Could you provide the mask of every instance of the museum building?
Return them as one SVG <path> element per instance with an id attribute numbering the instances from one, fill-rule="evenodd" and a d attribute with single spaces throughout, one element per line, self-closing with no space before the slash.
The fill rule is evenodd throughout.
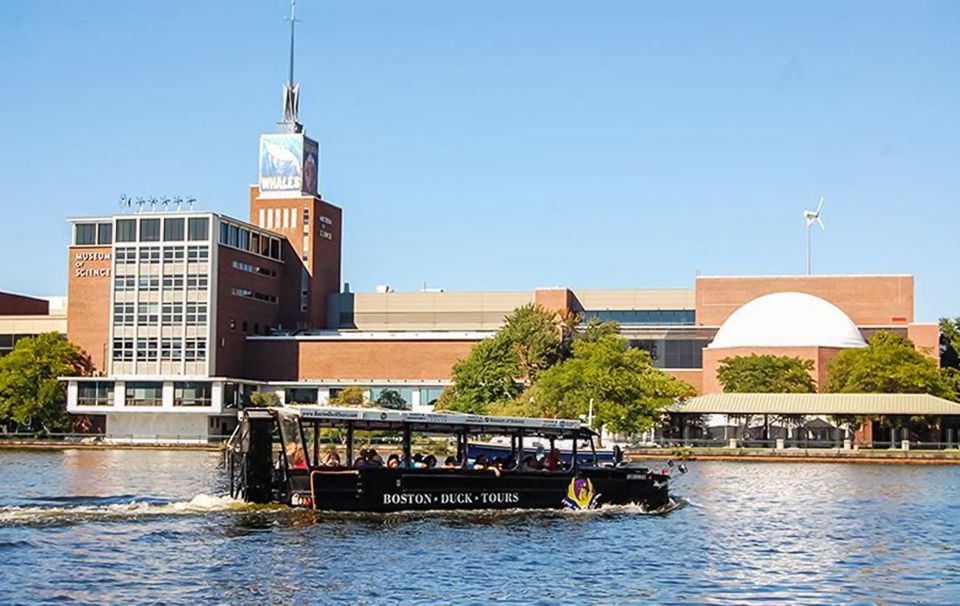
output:
<path id="1" fill-rule="evenodd" d="M 69 413 L 87 416 L 87 425 L 115 440 L 201 441 L 227 435 L 236 424 L 236 409 L 249 403 L 253 391 L 274 391 L 284 403 L 325 403 L 344 387 L 361 386 L 373 401 L 385 390 L 395 390 L 411 410 L 429 410 L 450 380 L 451 367 L 479 341 L 494 334 L 510 311 L 533 302 L 558 312 L 617 322 L 630 345 L 651 351 L 655 365 L 707 394 L 720 392 L 715 369 L 722 358 L 753 353 L 799 356 L 814 361 L 814 378 L 822 384 L 829 361 L 845 347 L 861 347 L 876 330 L 891 330 L 911 339 L 919 350 L 937 356 L 938 326 L 914 321 L 914 277 L 907 275 L 775 276 L 696 276 L 692 288 L 587 290 L 559 286 L 512 292 L 395 292 L 386 285 L 366 293 L 352 293 L 341 279 L 343 212 L 318 192 L 318 144 L 303 133 L 288 89 L 285 116 L 278 133 L 261 135 L 258 184 L 250 187 L 249 218 L 242 220 L 207 211 L 126 198 L 124 213 L 71 219 L 66 336 L 90 354 L 98 376 L 66 378 Z"/>

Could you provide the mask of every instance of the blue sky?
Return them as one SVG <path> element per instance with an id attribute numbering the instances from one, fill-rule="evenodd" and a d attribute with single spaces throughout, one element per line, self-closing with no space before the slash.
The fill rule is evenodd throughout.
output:
<path id="1" fill-rule="evenodd" d="M 826 232 L 814 234 L 814 273 L 911 273 L 917 276 L 917 319 L 960 314 L 960 283 L 956 249 L 960 179 L 960 2 L 774 2 L 372 1 L 300 0 L 297 58 L 302 120 L 322 145 L 321 192 L 344 209 L 344 278 L 358 291 L 386 282 L 399 291 L 430 287 L 507 290 L 559 285 L 582 288 L 691 287 L 696 274 L 801 274 L 804 264 L 803 211 L 824 195 Z M 0 289 L 37 294 L 64 294 L 66 285 L 67 216 L 113 213 L 120 195 L 195 195 L 203 208 L 247 218 L 248 186 L 256 180 L 258 134 L 275 129 L 287 66 L 286 1 L 166 2 L 6 0 L 0 6 L 0 119 L 7 144 L 0 147 L 4 253 Z"/>

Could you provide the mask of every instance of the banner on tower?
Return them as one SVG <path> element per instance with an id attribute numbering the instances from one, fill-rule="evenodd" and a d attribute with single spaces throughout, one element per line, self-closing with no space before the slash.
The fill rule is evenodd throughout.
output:
<path id="1" fill-rule="evenodd" d="M 318 143 L 304 136 L 303 167 L 303 192 L 310 195 L 317 195 L 318 190 L 319 154 Z"/>
<path id="2" fill-rule="evenodd" d="M 299 134 L 272 134 L 260 136 L 260 165 L 259 186 L 261 191 L 270 192 L 280 192 L 285 191 L 298 192 L 302 191 L 303 179 L 303 136 Z"/>

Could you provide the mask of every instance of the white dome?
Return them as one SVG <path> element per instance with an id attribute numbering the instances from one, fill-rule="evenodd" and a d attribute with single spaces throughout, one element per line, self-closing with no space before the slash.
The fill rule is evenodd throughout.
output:
<path id="1" fill-rule="evenodd" d="M 809 294 L 793 292 L 782 292 L 762 296 L 746 303 L 729 316 L 708 348 L 712 349 L 742 347 L 808 347 L 812 346 L 844 348 L 866 347 L 866 343 L 855 324 L 842 310 L 825 300 Z"/>

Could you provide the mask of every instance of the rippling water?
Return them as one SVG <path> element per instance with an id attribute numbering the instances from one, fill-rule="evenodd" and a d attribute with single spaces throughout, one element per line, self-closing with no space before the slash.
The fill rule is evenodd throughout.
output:
<path id="1" fill-rule="evenodd" d="M 731 463 L 695 462 L 675 489 L 689 504 L 665 516 L 648 516 L 630 507 L 583 513 L 523 512 L 452 514 L 324 515 L 273 507 L 251 507 L 222 497 L 226 490 L 218 453 L 77 450 L 58 452 L 0 451 L 0 603 L 250 603 L 571 603 L 817 604 L 828 603 L 960 603 L 960 533 L 960 468 L 932 466 Z"/>

